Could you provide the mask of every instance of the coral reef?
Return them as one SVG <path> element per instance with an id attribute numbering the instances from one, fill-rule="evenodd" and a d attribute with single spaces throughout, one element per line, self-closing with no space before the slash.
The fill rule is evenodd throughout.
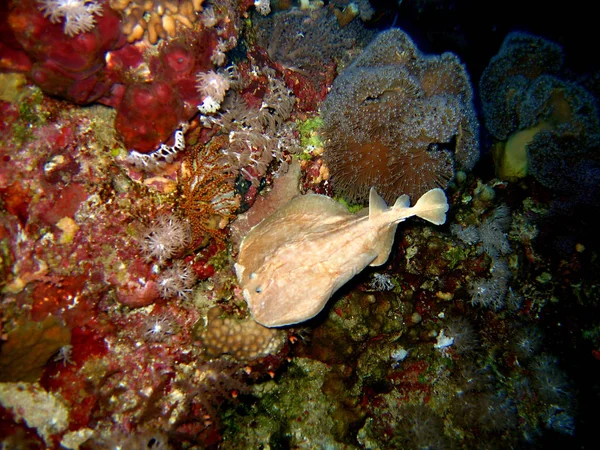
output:
<path id="1" fill-rule="evenodd" d="M 335 14 L 328 8 L 312 8 L 302 9 L 294 8 L 265 16 L 255 16 L 253 20 L 253 29 L 256 35 L 256 46 L 264 50 L 268 58 L 275 63 L 277 68 L 283 71 L 287 86 L 294 91 L 295 96 L 300 100 L 299 109 L 312 111 L 317 108 L 327 94 L 326 84 L 332 82 L 336 65 L 347 65 L 353 56 L 371 40 L 372 33 L 361 26 L 358 21 L 353 21 L 343 27 L 339 24 Z"/>
<path id="2" fill-rule="evenodd" d="M 289 118 L 296 102 L 295 98 L 272 68 L 251 66 L 245 69 L 251 73 L 241 79 L 225 98 L 219 114 L 202 116 L 201 120 L 205 126 L 217 130 L 228 137 L 228 142 L 216 143 L 225 157 L 221 164 L 228 166 L 233 174 L 239 173 L 256 188 L 266 174 L 270 164 L 276 161 L 280 163 L 281 173 L 285 173 L 287 166 L 284 155 L 297 153 L 299 149 L 293 126 L 286 122 Z M 262 84 L 262 89 L 256 90 L 256 83 Z"/>
<path id="3" fill-rule="evenodd" d="M 474 111 L 470 82 L 465 69 L 456 56 L 448 52 L 440 56 L 423 55 L 405 32 L 393 29 L 380 34 L 336 80 L 322 107 L 324 126 L 322 131 L 325 138 L 325 156 L 336 191 L 354 201 L 364 201 L 373 185 L 389 203 L 403 193 L 415 199 L 434 187 L 445 188 L 454 176 L 455 170 L 470 170 L 479 158 L 478 123 Z"/>
<path id="4" fill-rule="evenodd" d="M 293 2 L 234 0 L 117 2 L 126 8 L 115 12 L 108 1 L 0 1 L 0 406 L 0 447 L 23 449 L 171 448 L 175 449 L 324 448 L 354 450 L 369 448 L 588 448 L 596 439 L 597 394 L 600 390 L 600 326 L 597 321 L 600 295 L 600 238 L 596 221 L 598 65 L 582 36 L 594 37 L 592 2 L 576 3 L 539 21 L 542 2 L 469 3 L 450 1 L 376 2 L 341 0 Z M 268 330 L 253 321 L 234 271 L 239 245 L 250 229 L 295 197 L 313 194 L 330 197 L 360 217 L 362 206 L 334 196 L 335 176 L 326 154 L 325 117 L 318 111 L 328 91 L 340 93 L 367 56 L 371 59 L 359 71 L 388 75 L 389 90 L 372 92 L 345 110 L 337 134 L 348 140 L 345 125 L 353 120 L 389 129 L 407 127 L 403 116 L 384 116 L 380 122 L 361 112 L 362 106 L 406 98 L 407 119 L 423 121 L 413 131 L 445 129 L 444 141 L 426 151 L 448 156 L 455 179 L 444 188 L 448 200 L 447 225 L 432 227 L 417 219 L 403 223 L 384 264 L 357 273 L 335 292 L 319 315 L 299 326 Z M 460 171 L 460 121 L 448 111 L 472 112 L 470 92 L 449 89 L 465 83 L 465 66 L 475 80 L 491 58 L 481 104 L 489 128 L 482 136 L 482 158 L 472 170 Z M 507 146 L 526 149 L 527 178 L 495 179 L 491 155 Z M 400 31 L 390 31 L 393 54 L 369 52 L 352 63 L 362 49 L 370 31 L 402 26 L 424 53 L 461 55 L 425 56 Z M 44 17 L 45 6 L 100 9 L 102 14 L 81 17 L 95 26 L 71 36 L 65 33 L 66 11 Z M 319 254 L 301 239 L 303 230 L 276 230 L 285 242 L 299 242 L 302 262 Z M 297 274 L 280 288 L 309 292 L 307 283 Z M 537 34 L 508 35 L 508 47 L 493 57 L 518 18 L 518 27 Z M 134 43 L 123 25 L 149 26 Z M 579 33 L 569 33 L 568 17 L 576 18 Z M 352 169 L 364 170 L 360 159 L 346 161 Z M 417 58 L 401 67 L 395 57 Z M 414 115 L 440 108 L 435 115 Z"/>

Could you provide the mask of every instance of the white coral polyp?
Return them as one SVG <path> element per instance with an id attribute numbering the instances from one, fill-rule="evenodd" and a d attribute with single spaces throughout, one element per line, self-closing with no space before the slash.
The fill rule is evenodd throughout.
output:
<path id="1" fill-rule="evenodd" d="M 207 96 L 203 101 L 198 107 L 198 110 L 203 114 L 207 114 L 214 113 L 219 110 L 220 106 L 220 103 L 210 96 Z"/>
<path id="2" fill-rule="evenodd" d="M 87 32 L 92 30 L 96 24 L 95 15 L 102 16 L 103 6 L 94 0 L 38 0 L 39 5 L 38 8 L 42 12 L 44 17 L 49 17 L 52 23 L 57 23 L 64 19 L 64 33 L 72 37 L 82 32 Z"/>
<path id="3" fill-rule="evenodd" d="M 223 100 L 227 91 L 230 87 L 230 81 L 226 75 L 212 71 L 202 72 L 198 73 L 196 78 L 197 82 L 197 91 L 206 97 L 210 97 L 213 101 L 220 104 Z"/>

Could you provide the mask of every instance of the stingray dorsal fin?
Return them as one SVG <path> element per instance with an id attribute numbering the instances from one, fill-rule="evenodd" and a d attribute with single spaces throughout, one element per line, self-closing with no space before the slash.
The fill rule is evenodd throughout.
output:
<path id="1" fill-rule="evenodd" d="M 379 215 L 389 209 L 385 201 L 376 191 L 374 187 L 371 187 L 369 197 L 369 219 L 371 220 Z"/>
<path id="2" fill-rule="evenodd" d="M 393 206 L 393 209 L 405 208 L 409 208 L 410 206 L 410 199 L 408 195 L 404 194 L 397 198 L 397 199 Z"/>

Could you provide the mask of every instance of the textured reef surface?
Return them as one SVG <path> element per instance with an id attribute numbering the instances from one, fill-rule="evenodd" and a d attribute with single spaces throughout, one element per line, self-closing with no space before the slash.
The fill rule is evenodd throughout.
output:
<path id="1" fill-rule="evenodd" d="M 595 211 L 600 205 L 600 64 L 590 48 L 596 27 L 586 2 L 575 1 L 557 11 L 540 1 L 404 0 L 390 3 L 364 0 L 11 0 L 0 3 L 0 447 L 10 449 L 375 449 L 594 448 L 600 390 L 600 239 Z M 290 215 L 280 223 L 297 223 L 289 203 L 305 194 L 319 194 L 345 214 L 318 217 L 338 233 L 337 216 L 365 214 L 368 192 L 373 185 L 389 205 L 409 205 L 428 189 L 443 188 L 449 205 L 445 224 L 438 226 L 417 218 L 399 224 L 388 259 L 348 277 L 314 318 L 291 326 L 267 328 L 255 321 L 234 271 L 241 244 L 251 229 L 278 210 Z M 297 229 L 261 233 L 254 260 L 272 264 L 289 243 L 313 281 L 332 276 L 331 257 L 319 258 L 309 234 Z M 311 291 L 302 278 L 263 280 L 251 295 L 260 302 L 261 287 L 270 282 L 270 302 L 301 308 L 284 301 Z M 322 232 L 319 243 L 333 237 Z"/>

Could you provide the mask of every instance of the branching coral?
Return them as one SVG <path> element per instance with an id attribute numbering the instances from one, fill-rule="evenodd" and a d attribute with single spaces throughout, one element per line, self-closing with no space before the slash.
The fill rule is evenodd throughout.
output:
<path id="1" fill-rule="evenodd" d="M 164 39 L 175 36 L 177 22 L 191 30 L 198 18 L 197 13 L 202 11 L 204 0 L 111 0 L 110 5 L 112 9 L 123 12 L 124 18 L 123 31 L 130 43 L 142 39 L 146 33 L 150 43 L 156 44 L 159 38 Z"/>
<path id="2" fill-rule="evenodd" d="M 364 201 L 373 185 L 388 202 L 403 194 L 407 194 L 412 198 L 417 198 L 428 190 L 437 187 L 445 188 L 457 169 L 470 170 L 478 159 L 478 125 L 474 112 L 471 87 L 465 68 L 454 54 L 445 53 L 440 56 L 424 56 L 405 33 L 398 29 L 393 29 L 379 35 L 365 50 L 336 80 L 331 91 L 323 105 L 324 135 L 326 139 L 326 157 L 336 189 L 354 201 Z"/>

